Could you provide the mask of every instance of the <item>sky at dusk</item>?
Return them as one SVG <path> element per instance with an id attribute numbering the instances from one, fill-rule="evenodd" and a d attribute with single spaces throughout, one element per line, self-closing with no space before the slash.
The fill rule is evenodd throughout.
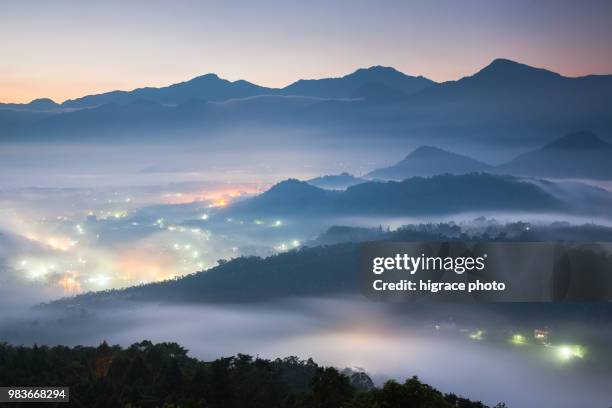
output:
<path id="1" fill-rule="evenodd" d="M 408 74 L 425 76 L 437 81 L 453 80 L 475 72 L 499 56 L 573 76 L 612 73 L 612 1 L 511 1 L 441 1 L 429 2 L 385 1 L 233 1 L 203 2 L 120 1 L 88 2 L 58 0 L 53 2 L 18 1 L 0 3 L 0 102 L 26 102 L 39 97 L 50 97 L 57 101 L 117 89 L 167 85 L 211 72 L 230 80 L 244 79 L 265 86 L 282 87 L 298 79 L 342 76 L 358 68 L 376 65 L 392 66 Z"/>

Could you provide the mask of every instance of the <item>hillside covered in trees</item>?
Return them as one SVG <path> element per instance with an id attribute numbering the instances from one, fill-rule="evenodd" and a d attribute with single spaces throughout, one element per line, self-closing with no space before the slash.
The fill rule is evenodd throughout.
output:
<path id="1" fill-rule="evenodd" d="M 493 242 L 586 242 L 591 241 L 612 242 L 612 228 L 594 225 L 573 226 L 565 223 L 558 223 L 545 226 L 521 222 L 501 224 L 482 218 L 466 227 L 451 223 L 409 225 L 393 231 L 386 231 L 380 228 L 333 227 L 306 246 L 264 258 L 253 256 L 222 260 L 213 268 L 174 279 L 119 289 L 87 293 L 60 299 L 44 305 L 42 307 L 81 308 L 112 306 L 120 306 L 121 302 L 148 301 L 178 303 L 220 303 L 265 301 L 293 297 L 318 297 L 342 294 L 355 295 L 360 293 L 359 284 L 360 243 L 365 241 L 394 242 L 437 242 L 470 241 Z"/>
<path id="2" fill-rule="evenodd" d="M 17 347 L 0 343 L 0 384 L 16 386 L 70 386 L 70 403 L 60 406 L 87 407 L 124 407 L 261 408 L 383 408 L 417 407 L 426 408 L 487 408 L 480 402 L 474 402 L 453 394 L 445 394 L 413 377 L 403 382 L 389 381 L 380 388 L 375 387 L 366 372 L 318 366 L 312 359 L 304 360 L 294 357 L 271 360 L 241 354 L 208 362 L 189 357 L 186 349 L 175 343 L 154 343 L 143 341 L 124 348 L 103 343 L 97 347 Z M 498 407 L 506 406 L 501 402 Z"/>

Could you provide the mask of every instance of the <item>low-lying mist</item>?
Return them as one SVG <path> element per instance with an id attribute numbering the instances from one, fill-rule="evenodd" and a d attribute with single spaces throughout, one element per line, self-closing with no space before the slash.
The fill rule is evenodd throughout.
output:
<path id="1" fill-rule="evenodd" d="M 273 214 L 241 218 L 220 214 L 229 204 L 249 197 L 288 177 L 306 178 L 345 171 L 360 175 L 376 167 L 395 162 L 416 146 L 372 138 L 369 145 L 323 140 L 310 144 L 301 137 L 288 144 L 279 133 L 245 155 L 244 134 L 228 135 L 229 142 L 221 146 L 215 138 L 201 143 L 170 143 L 94 145 L 41 144 L 3 146 L 0 156 L 0 340 L 15 344 L 94 345 L 104 341 L 126 345 L 143 340 L 180 342 L 194 356 L 209 360 L 242 352 L 272 358 L 295 355 L 329 365 L 363 367 L 380 383 L 389 377 L 401 380 L 415 374 L 434 386 L 494 405 L 503 400 L 511 407 L 545 407 L 609 406 L 612 402 L 609 385 L 612 380 L 612 318 L 594 318 L 589 311 L 573 304 L 571 316 L 555 305 L 507 305 L 421 305 L 391 306 L 354 298 L 276 300 L 253 304 L 187 305 L 117 303 L 110 309 L 29 309 L 33 305 L 67 295 L 170 279 L 215 266 L 218 260 L 250 255 L 266 256 L 311 244 L 332 225 L 362 226 L 386 232 L 407 224 L 453 222 L 469 230 L 485 231 L 493 225 L 519 221 L 540 224 L 562 221 L 574 224 L 595 223 L 612 227 L 611 217 L 574 214 L 481 212 L 412 217 L 369 216 L 316 218 Z M 553 332 L 552 344 L 513 344 L 507 339 L 519 332 L 530 339 L 540 327 Z M 559 359 L 558 348 L 565 344 L 581 344 L 589 351 L 584 358 Z M 586 201 L 570 187 L 555 194 Z"/>
<path id="2" fill-rule="evenodd" d="M 434 386 L 494 405 L 502 400 L 512 407 L 542 407 L 607 406 L 612 400 L 609 383 L 612 378 L 609 338 L 612 334 L 612 321 L 594 323 L 586 319 L 555 317 L 547 305 L 529 305 L 531 313 L 548 319 L 547 329 L 552 328 L 552 346 L 537 344 L 512 344 L 509 340 L 514 332 L 529 338 L 534 327 L 518 324 L 510 318 L 512 305 L 503 307 L 442 305 L 399 307 L 354 299 L 298 299 L 272 303 L 222 306 L 205 305 L 121 304 L 109 310 L 74 310 L 62 311 L 36 310 L 3 312 L 0 318 L 0 338 L 13 344 L 96 345 L 103 341 L 124 346 L 142 340 L 177 342 L 189 349 L 192 356 L 207 359 L 243 353 L 269 358 L 291 355 L 310 357 L 323 364 L 364 368 L 379 384 L 389 378 L 403 379 L 415 375 Z M 558 346 L 567 342 L 580 344 L 588 350 L 586 357 L 569 361 L 558 357 Z"/>

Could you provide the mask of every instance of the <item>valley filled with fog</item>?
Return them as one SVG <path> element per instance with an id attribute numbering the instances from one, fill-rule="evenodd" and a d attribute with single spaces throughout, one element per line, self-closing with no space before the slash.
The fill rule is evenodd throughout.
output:
<path id="1" fill-rule="evenodd" d="M 584 187 L 598 194 L 587 209 L 580 207 L 570 213 L 557 209 L 479 209 L 472 206 L 466 210 L 428 213 L 418 210 L 402 212 L 371 209 L 364 210 L 317 208 L 315 213 L 303 213 L 301 199 L 285 201 L 300 191 L 276 189 L 278 198 L 270 190 L 268 202 L 254 206 L 249 202 L 281 181 L 291 178 L 306 180 L 322 175 L 346 172 L 359 175 L 392 161 L 381 152 L 394 150 L 389 146 L 379 145 L 380 154 L 368 152 L 366 161 L 363 148 L 327 149 L 321 154 L 307 148 L 299 151 L 255 149 L 249 154 L 228 147 L 212 152 L 212 145 L 138 146 L 59 145 L 48 147 L 27 144 L 9 147 L 1 153 L 14 159 L 1 161 L 0 216 L 0 248 L 3 288 L 6 298 L 31 299 L 32 304 L 61 296 L 122 287 L 170 279 L 210 268 L 220 260 L 252 255 L 265 256 L 297 248 L 314 240 L 333 225 L 392 229 L 411 224 L 447 222 L 469 225 L 477 218 L 485 217 L 501 223 L 521 221 L 547 225 L 561 220 L 573 225 L 592 224 L 611 226 L 612 220 L 599 207 L 607 208 L 607 184 L 594 180 L 595 186 L 583 183 L 544 185 L 543 189 L 572 202 L 585 201 Z M 11 287 L 25 291 L 17 296 Z"/>
<path id="2" fill-rule="evenodd" d="M 283 88 L 262 87 L 245 81 L 228 81 L 210 73 L 173 85 L 88 95 L 58 103 L 48 99 L 0 104 L 0 340 L 16 345 L 97 345 L 103 341 L 126 346 L 142 340 L 177 342 L 206 361 L 243 352 L 268 358 L 292 355 L 315 358 L 321 364 L 365 370 L 379 385 L 389 378 L 403 379 L 415 375 L 432 385 L 491 405 L 503 400 L 511 407 L 543 407 L 610 406 L 612 311 L 604 280 L 597 290 L 599 303 L 425 303 L 388 304 L 369 301 L 359 293 L 358 261 L 361 242 L 430 241 L 612 243 L 612 155 L 610 109 L 612 76 L 567 77 L 505 59 L 496 59 L 473 75 L 442 84 L 381 66 L 359 69 L 342 77 L 299 81 Z M 609 266 L 612 256 L 603 250 L 600 265 Z"/>
<path id="3" fill-rule="evenodd" d="M 511 406 L 544 406 L 573 407 L 588 400 L 594 407 L 608 402 L 610 320 L 602 313 L 572 311 L 572 318 L 548 305 L 530 307 L 531 321 L 521 321 L 512 305 L 502 307 L 444 306 L 408 308 L 372 303 L 352 293 L 320 297 L 296 297 L 261 300 L 256 303 L 184 304 L 173 302 L 121 302 L 106 307 L 32 308 L 41 303 L 85 293 L 171 280 L 216 266 L 218 261 L 254 255 L 260 257 L 353 239 L 326 233 L 334 225 L 362 228 L 367 239 L 380 239 L 376 234 L 391 233 L 402 226 L 450 223 L 473 235 L 505 228 L 506 223 L 519 223 L 521 230 L 561 222 L 565 228 L 587 225 L 610 228 L 612 221 L 594 207 L 586 211 L 480 210 L 410 214 L 346 212 L 322 207 L 315 214 L 302 212 L 297 204 L 282 195 L 300 196 L 306 184 L 278 183 L 289 178 L 307 179 L 346 171 L 359 176 L 393 161 L 383 154 L 351 154 L 350 148 L 319 154 L 303 149 L 299 154 L 280 151 L 256 151 L 251 155 L 229 148 L 210 154 L 208 149 L 164 148 L 127 146 L 102 148 L 90 145 L 51 146 L 47 151 L 38 146 L 12 146 L 4 153 L 24 160 L 2 161 L 0 244 L 1 269 L 0 276 L 0 339 L 16 344 L 98 344 L 103 341 L 125 345 L 144 339 L 179 342 L 194 356 L 207 360 L 243 352 L 270 358 L 292 354 L 340 367 L 358 367 L 367 371 L 380 385 L 385 379 L 416 375 L 431 384 L 492 405 L 503 399 Z M 514 345 L 511 340 L 517 332 L 529 338 L 540 326 L 555 332 L 555 346 L 549 348 L 536 342 Z M 586 358 L 564 358 L 560 351 L 564 344 L 581 344 L 589 350 Z M 546 189 L 554 193 L 574 191 L 572 185 Z M 605 183 L 595 182 L 595 193 L 605 195 Z M 268 200 L 256 206 L 258 196 Z"/>

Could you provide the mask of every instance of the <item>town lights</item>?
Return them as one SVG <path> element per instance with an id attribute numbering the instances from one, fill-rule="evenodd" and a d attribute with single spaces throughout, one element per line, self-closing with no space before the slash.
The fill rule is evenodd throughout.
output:
<path id="1" fill-rule="evenodd" d="M 515 334 L 511 337 L 510 341 L 512 344 L 519 345 L 523 345 L 527 344 L 527 340 L 526 337 L 520 334 Z"/>
<path id="2" fill-rule="evenodd" d="M 557 347 L 556 348 L 556 352 L 559 359 L 563 361 L 568 361 L 575 358 L 579 358 L 581 359 L 585 357 L 586 353 L 586 349 L 579 345 L 562 345 Z"/>
<path id="3" fill-rule="evenodd" d="M 485 331 L 483 330 L 478 330 L 474 331 L 469 334 L 470 339 L 477 341 L 480 341 L 484 339 L 485 335 Z"/>

